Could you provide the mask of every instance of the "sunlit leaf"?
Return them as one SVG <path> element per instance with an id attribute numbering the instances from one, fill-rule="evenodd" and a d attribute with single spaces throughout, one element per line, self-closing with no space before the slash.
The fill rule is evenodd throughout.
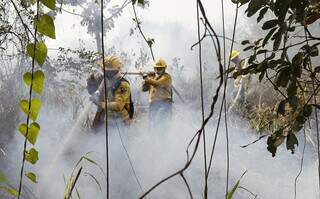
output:
<path id="1" fill-rule="evenodd" d="M 42 34 L 47 36 L 53 39 L 55 39 L 56 38 L 55 33 L 55 26 L 52 17 L 46 14 L 45 14 L 38 18 L 40 19 L 35 21 L 35 26 L 37 26 L 37 28 L 38 32 L 42 33 Z"/>
<path id="2" fill-rule="evenodd" d="M 18 192 L 14 189 L 3 186 L 0 186 L 0 190 L 4 190 L 5 191 L 9 194 L 16 197 L 18 196 Z"/>
<path id="3" fill-rule="evenodd" d="M 243 177 L 246 173 L 248 171 L 245 171 L 237 182 L 234 186 L 230 191 L 228 191 L 226 198 L 228 199 L 232 199 L 235 192 L 239 186 L 240 184 L 240 182 Z"/>
<path id="4" fill-rule="evenodd" d="M 33 84 L 32 89 L 37 93 L 40 95 L 42 92 L 44 84 L 45 76 L 43 72 L 39 70 L 34 73 L 33 80 Z M 32 85 L 31 84 L 31 82 L 32 76 L 30 72 L 28 72 L 23 75 L 23 77 L 24 83 L 28 86 Z"/>
<path id="5" fill-rule="evenodd" d="M 44 42 L 40 42 L 39 44 L 38 42 L 35 49 L 35 45 L 33 43 L 29 43 L 27 46 L 27 53 L 32 59 L 34 56 L 35 61 L 41 66 L 43 65 L 46 59 L 47 55 L 47 51 L 48 51 L 46 46 Z"/>
<path id="6" fill-rule="evenodd" d="M 30 143 L 34 145 L 36 142 L 40 129 L 40 125 L 34 122 L 34 123 L 31 124 L 28 130 L 28 135 L 27 139 Z M 27 126 L 26 124 L 22 124 L 19 126 L 19 130 L 24 137 L 26 137 L 27 131 Z"/>
<path id="7" fill-rule="evenodd" d="M 52 10 L 55 10 L 56 4 L 56 0 L 40 0 L 43 4 Z"/>
<path id="8" fill-rule="evenodd" d="M 26 174 L 25 173 L 26 177 L 28 177 L 32 182 L 37 183 L 37 177 L 34 173 L 30 172 Z"/>
<path id="9" fill-rule="evenodd" d="M 35 164 L 39 159 L 38 155 L 38 151 L 36 149 L 32 148 L 30 150 L 25 152 L 25 156 L 26 160 L 32 164 Z"/>
<path id="10" fill-rule="evenodd" d="M 32 99 L 31 101 L 30 114 L 30 118 L 34 121 L 36 120 L 41 107 L 41 100 L 39 99 Z M 28 115 L 29 111 L 29 104 L 28 100 L 21 100 L 20 103 L 20 107 L 23 112 Z"/>

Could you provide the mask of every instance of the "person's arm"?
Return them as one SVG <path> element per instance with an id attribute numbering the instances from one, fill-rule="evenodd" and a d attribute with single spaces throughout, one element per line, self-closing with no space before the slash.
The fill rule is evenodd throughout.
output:
<path id="1" fill-rule="evenodd" d="M 149 91 L 150 89 L 150 84 L 149 84 L 144 81 L 143 80 L 142 87 L 142 91 L 145 92 Z"/>
<path id="2" fill-rule="evenodd" d="M 108 102 L 107 106 L 108 110 L 115 111 L 121 111 L 123 110 L 126 103 L 127 102 L 129 101 L 131 92 L 129 84 L 126 82 L 121 82 L 121 83 L 118 89 L 116 89 L 115 94 L 115 100 L 111 102 Z M 104 110 L 105 108 L 105 102 L 101 102 L 103 103 L 101 105 Z"/>
<path id="3" fill-rule="evenodd" d="M 99 74 L 92 73 L 87 80 L 87 85 L 86 87 L 89 94 L 91 95 L 96 91 L 98 90 L 99 86 L 100 85 L 102 80 L 99 75 Z"/>
<path id="4" fill-rule="evenodd" d="M 157 79 L 147 77 L 145 80 L 146 83 L 156 87 L 159 86 L 170 86 L 172 81 L 171 78 L 172 77 L 168 74 L 163 74 L 161 78 Z"/>

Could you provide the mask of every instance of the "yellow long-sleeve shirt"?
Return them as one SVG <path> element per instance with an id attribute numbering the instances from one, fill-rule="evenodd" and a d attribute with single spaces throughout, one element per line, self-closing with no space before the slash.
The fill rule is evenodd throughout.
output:
<path id="1" fill-rule="evenodd" d="M 172 100 L 172 80 L 171 76 L 167 73 L 162 74 L 164 75 L 156 76 L 150 76 L 146 77 L 144 82 L 143 85 L 143 91 L 149 91 L 149 101 L 150 103 L 154 101 L 168 101 Z"/>

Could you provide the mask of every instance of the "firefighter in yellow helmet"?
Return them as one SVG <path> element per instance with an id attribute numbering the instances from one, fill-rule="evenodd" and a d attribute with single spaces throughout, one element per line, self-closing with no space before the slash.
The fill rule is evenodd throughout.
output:
<path id="1" fill-rule="evenodd" d="M 172 79 L 170 74 L 166 72 L 167 65 L 164 59 L 160 58 L 153 64 L 154 70 L 154 74 L 147 75 L 143 77 L 144 81 L 142 87 L 142 91 L 149 92 L 149 119 L 151 124 L 154 124 L 160 120 L 168 120 L 171 118 L 172 108 Z"/>
<path id="2" fill-rule="evenodd" d="M 237 90 L 235 91 L 233 103 L 231 105 L 230 109 L 231 109 L 236 105 L 245 105 L 246 101 L 246 96 L 250 80 L 250 76 L 248 75 L 241 75 L 237 77 L 234 82 L 235 87 Z M 230 61 L 234 63 L 235 65 L 235 71 L 240 71 L 238 70 L 244 69 L 248 67 L 248 60 L 246 59 L 242 59 L 240 58 L 240 54 L 238 51 L 234 50 L 233 49 L 230 55 Z"/>
<path id="3" fill-rule="evenodd" d="M 115 120 L 119 120 L 128 124 L 133 115 L 133 105 L 131 96 L 131 92 L 129 83 L 120 73 L 122 65 L 121 61 L 118 57 L 114 56 L 107 56 L 104 60 L 104 65 L 102 60 L 100 64 L 101 68 L 101 71 L 91 74 L 87 81 L 87 90 L 91 95 L 90 100 L 98 106 L 97 111 L 93 123 L 93 127 L 96 128 L 103 124 L 106 106 L 107 103 L 108 119 Z M 106 78 L 107 97 L 104 100 L 105 87 L 103 79 L 103 70 L 105 70 Z"/>

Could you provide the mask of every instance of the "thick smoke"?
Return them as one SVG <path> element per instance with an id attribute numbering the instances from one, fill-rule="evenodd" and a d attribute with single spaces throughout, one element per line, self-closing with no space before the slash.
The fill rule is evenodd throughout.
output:
<path id="1" fill-rule="evenodd" d="M 175 104 L 173 120 L 167 125 L 171 128 L 164 129 L 162 123 L 156 130 L 149 130 L 147 118 L 143 115 L 128 129 L 119 125 L 120 131 L 116 128 L 110 128 L 110 185 L 112 198 L 138 198 L 142 193 L 136 180 L 125 150 L 127 150 L 135 172 L 144 191 L 160 180 L 183 166 L 186 159 L 185 149 L 188 142 L 192 137 L 200 125 L 198 111 L 190 110 L 188 106 Z M 27 167 L 39 174 L 37 186 L 26 183 L 31 187 L 38 187 L 32 191 L 41 198 L 62 198 L 64 187 L 63 175 L 69 176 L 73 167 L 80 157 L 88 152 L 92 152 L 88 156 L 105 168 L 105 134 L 103 130 L 98 132 L 76 129 L 68 121 L 68 112 L 62 113 L 58 110 L 42 113 L 40 120 L 43 128 L 37 146 L 40 152 L 40 160 L 36 167 Z M 241 181 L 241 185 L 259 196 L 257 198 L 276 198 L 283 199 L 293 196 L 294 179 L 299 170 L 302 146 L 292 156 L 284 147 L 280 147 L 277 157 L 273 158 L 267 150 L 265 140 L 244 149 L 239 147 L 257 138 L 256 134 L 245 125 L 246 122 L 233 117 L 229 122 L 231 164 L 230 165 L 230 187 L 234 185 L 243 172 L 247 170 L 247 173 Z M 209 180 L 209 197 L 223 198 L 226 178 L 226 147 L 224 127 L 221 127 Z M 298 181 L 297 198 L 317 198 L 317 186 L 316 163 L 311 148 L 307 146 L 303 171 Z M 93 174 L 99 181 L 102 187 L 102 193 L 92 178 L 85 176 L 81 176 L 77 188 L 83 198 L 105 198 L 105 181 L 103 175 L 95 165 L 87 162 L 83 164 L 83 171 Z M 203 183 L 203 146 L 199 145 L 199 152 L 190 168 L 185 174 L 196 198 L 201 198 Z M 176 177 L 156 189 L 148 198 L 187 198 L 188 194 L 181 178 Z M 7 155 L 4 160 L 8 162 L 8 170 L 14 177 L 18 172 L 22 137 L 18 134 L 7 150 Z M 216 119 L 206 129 L 207 134 L 208 152 L 212 143 Z M 250 198 L 250 194 L 240 189 L 236 194 L 238 198 Z M 122 144 L 120 139 L 119 132 L 122 138 Z"/>
<path id="2" fill-rule="evenodd" d="M 151 1 L 150 8 L 142 11 L 143 25 L 145 32 L 156 40 L 155 47 L 156 55 L 163 57 L 171 64 L 175 57 L 181 58 L 181 63 L 185 69 L 182 77 L 185 82 L 194 81 L 195 86 L 191 89 L 176 80 L 175 85 L 196 100 L 184 105 L 176 96 L 173 108 L 173 120 L 167 123 L 160 123 L 156 129 L 149 129 L 147 111 L 144 107 L 137 108 L 136 119 L 129 129 L 119 125 L 119 131 L 116 125 L 109 129 L 110 137 L 110 178 L 111 198 L 122 198 L 127 199 L 138 198 L 142 193 L 135 177 L 135 173 L 144 192 L 156 183 L 184 166 L 186 159 L 186 147 L 189 142 L 201 125 L 201 120 L 199 88 L 197 69 L 198 64 L 197 55 L 197 48 L 190 52 L 190 47 L 197 39 L 196 31 L 195 2 L 175 1 Z M 87 115 L 84 107 L 75 120 L 72 119 L 72 109 L 60 110 L 51 105 L 42 107 L 39 120 L 41 127 L 41 132 L 35 147 L 39 150 L 40 159 L 36 166 L 27 166 L 26 171 L 33 171 L 38 174 L 38 184 L 32 184 L 25 179 L 26 184 L 38 198 L 54 199 L 63 197 L 65 184 L 63 176 L 69 177 L 74 166 L 81 156 L 89 152 L 89 157 L 96 162 L 106 171 L 105 134 L 103 130 L 94 133 L 89 129 L 81 128 L 83 120 Z M 230 138 L 230 174 L 229 189 L 235 184 L 244 171 L 248 171 L 241 181 L 241 186 L 251 191 L 260 198 L 273 198 L 282 199 L 293 198 L 294 190 L 294 180 L 299 170 L 304 137 L 300 134 L 299 141 L 300 145 L 295 154 L 291 155 L 284 146 L 280 146 L 276 157 L 272 158 L 266 147 L 266 139 L 246 148 L 239 147 L 260 137 L 248 127 L 247 122 L 236 116 L 230 114 L 228 119 Z M 209 180 L 209 198 L 224 198 L 226 179 L 226 143 L 224 127 L 222 124 L 219 133 Z M 106 182 L 103 174 L 97 166 L 84 160 L 82 174 L 77 185 L 77 189 L 83 198 L 106 198 Z M 304 162 L 303 171 L 298 181 L 297 192 L 297 198 L 319 198 L 317 179 L 317 163 L 312 146 L 307 143 Z M 138 49 L 146 47 L 141 39 L 134 36 L 129 36 L 129 27 L 133 27 L 131 12 L 127 7 L 115 28 L 106 35 L 107 43 L 115 46 L 119 49 L 132 49 L 138 53 Z M 17 186 L 19 172 L 22 155 L 23 138 L 15 129 L 15 138 L 4 148 L 5 154 L 0 151 L 0 168 L 3 168 L 13 185 Z M 88 35 L 84 35 L 85 30 L 77 24 L 70 34 L 64 36 L 65 31 L 73 26 L 66 18 L 71 17 L 75 24 L 80 20 L 64 14 L 57 16 L 56 24 L 64 25 L 57 28 L 58 42 L 47 41 L 52 46 L 74 47 L 78 40 L 75 35 L 81 37 L 83 43 L 75 46 L 95 47 L 93 40 Z M 185 174 L 195 198 L 202 198 L 204 180 L 203 147 L 201 142 L 196 156 L 190 168 Z M 159 187 L 146 198 L 168 198 L 183 199 L 188 198 L 188 192 L 181 178 L 177 176 Z M 214 54 L 211 44 L 204 43 L 204 62 L 207 69 L 205 85 L 207 95 L 206 100 L 206 110 L 209 110 L 210 98 L 213 94 L 217 83 L 212 83 L 217 72 L 216 61 L 211 59 Z M 222 34 L 220 11 L 219 7 L 213 3 L 206 2 L 208 13 L 220 35 Z M 252 27 L 248 26 L 241 11 L 236 40 L 246 39 L 248 35 L 254 34 Z M 207 151 L 211 151 L 217 119 L 217 113 L 206 128 L 207 142 Z M 137 95 L 140 83 L 131 78 L 131 84 L 135 99 L 147 107 L 146 96 L 141 98 Z M 231 37 L 231 30 L 234 13 L 228 14 L 226 20 L 228 36 Z M 246 191 L 239 189 L 236 193 L 235 198 L 255 198 Z M 96 107 L 86 100 L 85 106 L 90 110 L 91 119 Z M 102 191 L 93 179 L 85 171 L 95 176 L 101 185 Z M 232 9 L 234 4 L 227 4 L 227 9 Z M 183 5 L 184 9 L 177 9 Z M 53 57 L 55 52 L 50 52 Z M 191 151 L 195 145 L 191 145 Z"/>

